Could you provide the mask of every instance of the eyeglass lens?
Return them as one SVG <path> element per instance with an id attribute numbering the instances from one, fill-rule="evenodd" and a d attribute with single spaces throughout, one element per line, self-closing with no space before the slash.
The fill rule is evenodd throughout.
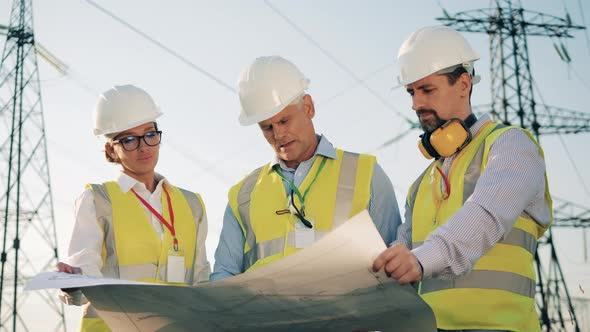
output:
<path id="1" fill-rule="evenodd" d="M 161 140 L 161 131 L 152 131 L 140 136 L 131 136 L 125 137 L 119 140 L 124 149 L 128 151 L 132 151 L 138 148 L 140 144 L 140 140 L 143 139 L 146 145 L 151 146 L 155 146 L 159 144 Z"/>

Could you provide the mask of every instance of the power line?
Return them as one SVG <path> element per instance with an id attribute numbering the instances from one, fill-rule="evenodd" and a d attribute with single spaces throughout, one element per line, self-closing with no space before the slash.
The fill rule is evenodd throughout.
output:
<path id="1" fill-rule="evenodd" d="M 157 40 L 101 6 L 92 0 L 85 0 L 91 5 L 118 22 L 150 42 L 154 44 L 184 63 L 206 76 L 233 93 L 237 93 L 234 88 L 217 77 L 192 62 L 183 56 L 166 46 Z M 373 89 L 368 86 L 365 82 L 366 79 L 362 79 L 351 70 L 339 61 L 318 43 L 314 40 L 293 22 L 267 1 L 264 1 L 268 6 L 307 39 L 339 67 L 351 76 L 357 83 L 365 88 L 384 105 L 389 109 L 393 111 L 412 126 L 415 126 L 414 122 L 389 103 Z M 343 92 L 352 87 L 347 87 L 345 90 L 327 99 L 330 101 L 341 95 Z M 370 74 L 369 77 L 379 72 L 386 69 L 391 65 L 387 65 Z M 228 179 L 217 174 L 213 174 L 219 179 L 226 181 Z M 212 167 L 205 167 L 205 171 L 210 171 Z"/>
<path id="2" fill-rule="evenodd" d="M 579 180 L 587 195 L 590 197 L 590 191 L 583 178 L 579 170 L 572 157 L 570 152 L 565 143 L 563 139 L 563 135 L 562 134 L 558 134 L 559 139 L 562 146 L 565 151 L 568 158 Z"/>
<path id="3" fill-rule="evenodd" d="M 235 94 L 236 92 L 234 88 L 217 77 L 192 62 L 186 58 L 145 33 L 111 12 L 100 6 L 91 0 L 85 0 L 90 4 L 105 14 L 109 16 L 121 24 L 138 34 L 145 39 L 159 47 L 179 60 L 217 83 L 226 89 Z M 215 166 L 211 163 L 209 163 L 193 155 L 189 155 L 185 152 L 180 152 L 180 149 L 177 148 L 175 144 L 171 142 L 167 144 L 178 153 L 195 163 L 198 167 L 225 183 L 230 183 L 228 176 L 215 170 Z"/>
<path id="4" fill-rule="evenodd" d="M 171 55 L 202 74 L 203 75 L 214 81 L 219 85 L 223 87 L 233 93 L 237 93 L 233 87 L 194 63 L 150 36 L 140 30 L 124 20 L 115 15 L 111 12 L 100 6 L 92 0 L 85 0 L 97 9 L 104 13 L 141 36 L 142 37 L 147 40 L 159 47 Z"/>
<path id="5" fill-rule="evenodd" d="M 411 126 L 404 131 L 400 133 L 394 137 L 383 143 L 379 146 L 374 149 L 374 151 L 377 151 L 385 148 L 393 144 L 397 143 L 408 134 L 412 131 L 418 127 L 414 126 Z"/>
<path id="6" fill-rule="evenodd" d="M 577 70 L 575 70 L 572 66 L 571 70 L 579 81 L 590 91 L 590 86 L 582 77 Z"/>
<path id="7" fill-rule="evenodd" d="M 587 27 L 585 19 L 584 12 L 581 0 L 578 0 L 578 4 L 582 21 L 583 25 Z M 590 40 L 588 30 L 586 30 L 585 32 L 585 36 L 587 47 L 590 54 Z"/>
<path id="8" fill-rule="evenodd" d="M 178 148 L 179 145 L 167 138 L 166 146 L 170 147 L 177 153 L 196 164 L 200 168 L 204 171 L 212 175 L 216 178 L 222 182 L 227 185 L 233 184 L 228 175 L 220 171 L 218 167 L 216 167 L 216 162 L 210 162 L 201 158 L 196 155 L 192 153 L 188 153 L 187 148 Z"/>
<path id="9" fill-rule="evenodd" d="M 322 104 L 322 105 L 330 103 L 333 100 L 339 97 L 347 91 L 359 85 L 356 82 L 354 83 L 349 85 L 338 92 L 327 98 L 320 101 L 318 104 Z M 384 71 L 393 65 L 393 63 L 389 63 L 385 65 L 380 67 L 362 78 L 362 82 L 368 81 L 370 79 L 376 75 Z"/>
<path id="10" fill-rule="evenodd" d="M 561 144 L 573 168 L 575 173 L 579 180 L 587 195 L 590 197 L 590 191 L 583 178 L 577 166 L 574 161 L 568 148 L 563 139 L 562 135 L 559 132 L 558 135 Z M 536 90 L 542 102 L 542 106 L 545 107 L 547 112 L 551 111 L 547 107 L 545 101 L 537 84 L 536 80 L 531 79 Z"/>
<path id="11" fill-rule="evenodd" d="M 385 106 L 389 109 L 393 111 L 399 116 L 410 124 L 413 124 L 412 120 L 402 114 L 399 110 L 389 103 L 380 95 L 376 91 L 370 87 L 357 75 L 323 47 L 301 28 L 275 7 L 267 0 L 263 2 L 294 29 L 318 49 L 335 64 L 355 80 L 358 84 L 362 86 Z"/>

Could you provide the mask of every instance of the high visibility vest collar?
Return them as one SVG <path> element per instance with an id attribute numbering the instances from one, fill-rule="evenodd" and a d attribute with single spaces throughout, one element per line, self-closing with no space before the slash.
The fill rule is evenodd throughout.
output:
<path id="1" fill-rule="evenodd" d="M 268 164 L 253 172 L 230 190 L 229 199 L 230 205 L 244 233 L 245 238 L 244 255 L 244 271 L 269 263 L 299 250 L 295 245 L 295 223 L 300 221 L 293 215 L 287 214 L 276 215 L 276 211 L 286 209 L 288 201 L 282 180 L 275 172 L 270 172 Z M 370 186 L 375 160 L 373 156 L 356 154 L 336 149 L 337 159 L 328 159 L 323 169 L 309 190 L 305 200 L 305 215 L 315 222 L 314 231 L 316 240 L 354 215 L 367 207 L 370 196 Z M 299 187 L 302 192 L 306 191 L 320 165 L 322 158 L 316 158 L 307 176 Z M 294 197 L 297 207 L 302 203 Z"/>

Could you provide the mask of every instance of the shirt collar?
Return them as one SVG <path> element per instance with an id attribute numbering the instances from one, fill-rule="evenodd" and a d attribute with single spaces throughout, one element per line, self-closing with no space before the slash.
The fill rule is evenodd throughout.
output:
<path id="1" fill-rule="evenodd" d="M 330 141 L 323 135 L 316 135 L 319 142 L 315 152 L 313 156 L 308 160 L 313 160 L 317 155 L 321 155 L 331 159 L 336 159 L 338 158 L 334 147 Z M 290 168 L 286 166 L 285 162 L 282 160 L 275 154 L 272 159 L 270 163 L 269 172 L 271 171 L 274 166 L 278 164 L 281 168 L 286 170 L 290 170 Z"/>
<path id="2" fill-rule="evenodd" d="M 470 132 L 473 138 L 477 134 L 484 124 L 491 120 L 489 114 L 483 114 L 470 128 Z"/>
<path id="3" fill-rule="evenodd" d="M 127 193 L 129 191 L 133 188 L 142 188 L 146 190 L 145 184 L 139 181 L 125 173 L 121 171 L 117 177 L 116 181 L 123 193 Z M 158 184 L 162 182 L 167 185 L 170 183 L 161 175 L 155 172 L 155 177 Z"/>

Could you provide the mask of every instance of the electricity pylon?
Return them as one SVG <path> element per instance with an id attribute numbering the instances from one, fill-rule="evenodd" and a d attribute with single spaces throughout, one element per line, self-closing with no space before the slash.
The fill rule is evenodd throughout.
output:
<path id="1" fill-rule="evenodd" d="M 32 0 L 20 0 L 13 3 L 9 25 L 5 27 L 6 41 L 0 64 L 0 164 L 0 204 L 2 247 L 0 257 L 1 268 L 0 289 L 0 331 L 34 330 L 53 331 L 65 330 L 64 308 L 53 292 L 46 291 L 32 292 L 23 292 L 23 284 L 32 276 L 41 271 L 52 269 L 56 265 L 58 257 L 57 243 L 42 103 L 33 25 Z"/>
<path id="2" fill-rule="evenodd" d="M 569 16 L 562 18 L 523 9 L 518 2 L 514 7 L 511 0 L 496 0 L 493 8 L 472 10 L 451 14 L 443 10 L 444 17 L 437 19 L 449 26 L 453 26 L 457 31 L 484 33 L 488 35 L 490 40 L 490 52 L 491 90 L 492 100 L 490 112 L 505 124 L 516 125 L 531 130 L 538 139 L 541 134 L 559 134 L 585 132 L 590 131 L 590 114 L 557 108 L 539 104 L 535 101 L 534 82 L 530 67 L 527 39 L 530 36 L 561 38 L 572 38 L 571 31 L 586 29 L 582 26 L 574 25 Z M 539 311 L 542 328 L 546 331 L 561 331 L 573 325 L 576 332 L 580 329 L 556 253 L 550 229 L 544 238 L 539 241 L 535 258 L 537 269 L 537 296 L 536 303 Z M 547 270 L 543 270 L 539 252 L 541 246 L 547 246 L 550 253 L 550 259 Z M 569 54 L 563 44 L 553 44 L 563 61 L 571 61 Z"/>

